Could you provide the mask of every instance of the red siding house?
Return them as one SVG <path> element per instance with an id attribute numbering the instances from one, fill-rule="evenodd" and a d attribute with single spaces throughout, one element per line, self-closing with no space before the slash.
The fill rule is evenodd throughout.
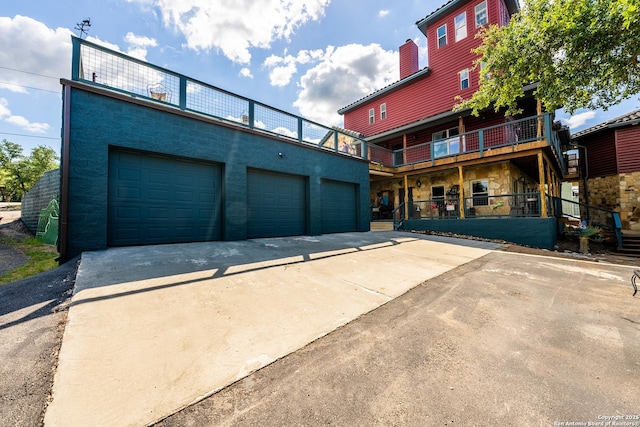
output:
<path id="1" fill-rule="evenodd" d="M 557 130 L 561 130 L 568 144 L 568 132 L 554 124 L 552 112 L 543 113 L 539 104 L 531 95 L 535 85 L 524 88 L 527 95 L 520 103 L 523 113 L 517 117 L 506 117 L 490 108 L 475 117 L 468 111 L 453 111 L 457 96 L 468 99 L 480 86 L 480 68 L 473 65 L 478 56 L 471 51 L 482 42 L 476 35 L 485 25 L 506 25 L 519 8 L 517 0 L 451 0 L 415 23 L 427 40 L 429 65 L 421 68 L 418 59 L 418 46 L 410 39 L 399 48 L 400 74 L 398 81 L 342 108 L 338 112 L 344 116 L 344 127 L 363 136 L 367 142 L 367 154 L 370 161 L 370 197 L 375 217 L 392 218 L 406 227 L 411 219 L 421 220 L 420 224 L 411 223 L 411 227 L 444 228 L 445 221 L 425 223 L 424 219 L 531 218 L 546 219 L 549 215 L 546 195 L 559 197 L 564 168 L 563 151 Z M 449 230 L 453 231 L 451 221 L 446 221 Z"/>
<path id="2" fill-rule="evenodd" d="M 580 150 L 580 179 L 582 183 L 581 201 L 606 209 L 618 211 L 620 215 L 622 230 L 640 230 L 640 109 L 576 133 L 572 137 L 572 141 Z"/>

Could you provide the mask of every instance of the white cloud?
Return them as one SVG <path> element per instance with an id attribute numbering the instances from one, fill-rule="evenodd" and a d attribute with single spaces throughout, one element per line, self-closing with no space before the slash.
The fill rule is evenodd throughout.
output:
<path id="1" fill-rule="evenodd" d="M 386 51 L 377 44 L 371 44 L 366 46 L 358 44 L 352 44 L 336 48 L 332 46 L 328 47 L 321 62 L 308 70 L 301 78 L 298 84 L 301 89 L 294 104 L 303 116 L 320 123 L 331 125 L 342 125 L 342 117 L 336 113 L 338 109 L 351 103 L 393 82 L 398 80 L 398 53 L 393 51 Z"/>
<path id="2" fill-rule="evenodd" d="M 271 85 L 281 87 L 285 86 L 289 84 L 293 75 L 297 72 L 297 68 L 295 62 L 291 62 L 284 66 L 275 68 L 270 72 L 269 76 Z"/>
<path id="3" fill-rule="evenodd" d="M 125 41 L 131 45 L 142 47 L 157 47 L 157 42 L 155 39 L 144 36 L 135 35 L 131 32 L 128 32 L 125 37 Z"/>
<path id="4" fill-rule="evenodd" d="M 381 18 L 382 18 L 386 17 L 389 13 L 389 10 L 381 10 L 378 12 L 378 16 Z"/>
<path id="5" fill-rule="evenodd" d="M 22 116 L 11 116 L 4 120 L 6 122 L 17 126 L 27 131 L 34 133 L 46 133 L 50 127 L 47 123 L 30 122 Z"/>
<path id="6" fill-rule="evenodd" d="M 586 122 L 594 118 L 597 112 L 594 111 L 589 111 L 581 113 L 572 116 L 567 119 L 561 117 L 560 121 L 567 125 L 572 129 L 578 128 L 586 124 Z"/>
<path id="7" fill-rule="evenodd" d="M 23 86 L 28 86 L 60 92 L 59 78 L 70 78 L 71 50 L 71 30 L 63 28 L 51 29 L 44 24 L 31 18 L 18 15 L 13 18 L 7 17 L 0 17 L 0 64 L 23 71 L 28 71 L 36 74 L 31 74 L 4 69 L 0 69 L 0 80 L 12 84 L 1 87 L 17 93 L 28 93 L 28 89 Z M 52 77 L 47 78 L 41 75 Z"/>
<path id="8" fill-rule="evenodd" d="M 264 60 L 263 65 L 263 66 L 271 68 L 283 62 L 283 58 L 272 54 Z"/>
<path id="9" fill-rule="evenodd" d="M 46 133 L 50 128 L 49 124 L 45 123 L 31 122 L 24 117 L 23 116 L 13 115 L 10 110 L 8 101 L 4 98 L 0 98 L 0 119 L 8 123 L 19 127 L 24 130 L 34 133 Z"/>
<path id="10" fill-rule="evenodd" d="M 266 58 L 262 66 L 272 69 L 269 75 L 271 85 L 281 87 L 288 85 L 296 72 L 298 71 L 298 65 L 305 65 L 316 62 L 323 57 L 324 53 L 322 50 L 301 50 L 295 57 L 292 55 L 286 55 L 286 51 L 284 57 L 280 57 L 273 54 Z"/>
<path id="11" fill-rule="evenodd" d="M 6 117 L 11 115 L 11 111 L 8 107 L 8 101 L 4 98 L 0 98 L 0 119 L 2 119 Z"/>
<path id="12" fill-rule="evenodd" d="M 130 45 L 128 49 L 127 54 L 138 59 L 146 61 L 147 49 L 149 47 L 157 47 L 157 42 L 155 39 L 144 36 L 135 35 L 131 32 L 128 32 L 125 37 L 125 41 Z"/>
<path id="13" fill-rule="evenodd" d="M 253 76 L 250 69 L 245 67 L 241 69 L 239 73 L 241 76 L 249 78 L 253 78 Z"/>
<path id="14" fill-rule="evenodd" d="M 297 71 L 298 58 L 301 58 L 306 63 L 310 60 L 310 56 L 302 54 L 297 57 L 290 55 L 285 56 L 284 58 L 276 57 L 272 55 L 266 59 L 262 65 L 271 64 L 272 68 L 274 64 L 285 64 L 283 65 L 274 67 L 269 74 L 271 85 L 281 87 L 285 86 L 289 84 L 293 76 Z"/>
<path id="15" fill-rule="evenodd" d="M 297 28 L 309 21 L 320 19 L 331 0 L 264 0 L 259 2 L 254 0 L 157 0 L 156 5 L 160 8 L 164 24 L 175 28 L 185 36 L 188 48 L 198 51 L 207 51 L 218 48 L 231 61 L 243 64 L 249 63 L 251 59 L 250 48 L 269 48 L 272 41 L 281 39 L 288 40 Z"/>

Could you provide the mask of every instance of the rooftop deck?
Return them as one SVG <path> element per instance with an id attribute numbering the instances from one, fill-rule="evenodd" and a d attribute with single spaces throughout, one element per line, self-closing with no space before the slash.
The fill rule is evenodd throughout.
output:
<path id="1" fill-rule="evenodd" d="M 326 126 L 214 86 L 87 41 L 73 36 L 72 80 L 120 92 L 135 98 L 142 99 L 161 104 L 166 107 L 198 114 L 295 142 L 337 152 L 348 156 L 361 157 L 367 153 L 366 142 L 353 134 L 330 126 Z"/>

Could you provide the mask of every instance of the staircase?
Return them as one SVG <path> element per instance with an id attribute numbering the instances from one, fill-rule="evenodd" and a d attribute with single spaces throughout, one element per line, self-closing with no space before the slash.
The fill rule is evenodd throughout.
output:
<path id="1" fill-rule="evenodd" d="M 631 233 L 628 231 L 623 231 L 622 236 L 622 246 L 618 249 L 618 253 L 623 254 L 627 256 L 631 256 L 640 258 L 640 233 Z"/>

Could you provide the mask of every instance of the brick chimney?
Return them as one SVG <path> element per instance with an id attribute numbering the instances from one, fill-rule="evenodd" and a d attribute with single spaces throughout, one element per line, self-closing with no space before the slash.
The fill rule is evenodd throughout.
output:
<path id="1" fill-rule="evenodd" d="M 418 46 L 410 38 L 399 48 L 400 66 L 400 78 L 401 80 L 413 74 L 419 70 L 418 56 Z"/>

